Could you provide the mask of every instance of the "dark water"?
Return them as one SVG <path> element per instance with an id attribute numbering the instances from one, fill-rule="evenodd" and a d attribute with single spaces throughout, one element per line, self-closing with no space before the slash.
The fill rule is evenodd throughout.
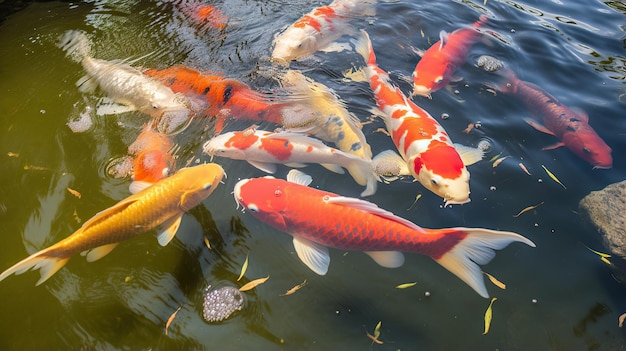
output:
<path id="1" fill-rule="evenodd" d="M 537 243 L 537 249 L 513 243 L 483 269 L 508 284 L 505 291 L 487 283 L 495 302 L 490 333 L 483 335 L 483 316 L 489 302 L 425 256 L 409 255 L 402 269 L 382 269 L 361 253 L 331 250 L 332 262 L 327 276 L 316 276 L 297 260 L 289 237 L 236 210 L 231 192 L 238 179 L 263 175 L 242 161 L 219 160 L 229 177 L 206 201 L 185 216 L 176 240 L 161 248 L 152 232 L 123 243 L 105 258 L 92 264 L 77 256 L 45 284 L 35 288 L 39 273 L 30 272 L 0 281 L 0 350 L 19 350 L 278 349 L 295 350 L 340 349 L 423 350 L 624 350 L 624 330 L 618 328 L 617 317 L 626 311 L 626 290 L 610 268 L 583 245 L 603 251 L 594 228 L 578 214 L 578 201 L 589 192 L 624 179 L 626 142 L 625 53 L 626 7 L 623 2 L 577 1 L 486 1 L 390 1 L 378 3 L 377 16 L 356 23 L 370 33 L 380 64 L 406 93 L 411 88 L 398 77 L 410 75 L 418 59 L 413 49 L 424 49 L 437 40 L 440 30 L 450 31 L 475 21 L 482 12 L 490 17 L 487 40 L 476 43 L 460 72 L 465 82 L 435 93 L 432 100 L 414 99 L 434 116 L 446 113 L 451 117 L 440 122 L 456 142 L 473 145 L 486 138 L 494 144 L 486 160 L 470 167 L 472 203 L 443 209 L 439 198 L 407 180 L 384 185 L 369 200 L 424 227 L 476 226 L 519 232 Z M 56 37 L 68 29 L 84 29 L 94 41 L 95 57 L 106 59 L 141 58 L 136 65 L 158 69 L 181 63 L 203 70 L 219 71 L 261 90 L 271 90 L 276 84 L 266 77 L 273 35 L 318 4 L 304 1 L 232 1 L 214 3 L 229 19 L 225 30 L 198 30 L 167 1 L 35 2 L 7 17 L 0 25 L 0 164 L 0 211 L 3 243 L 0 247 L 0 267 L 6 268 L 30 254 L 66 237 L 97 212 L 128 196 L 128 180 L 108 178 L 105 168 L 124 153 L 148 117 L 136 113 L 96 118 L 94 126 L 85 133 L 73 133 L 65 124 L 97 99 L 81 95 L 73 84 L 84 72 L 55 46 Z M 586 111 L 591 124 L 613 150 L 613 169 L 596 170 L 564 148 L 541 151 L 556 140 L 534 130 L 521 119 L 529 114 L 516 100 L 487 92 L 483 84 L 489 77 L 471 64 L 483 53 L 499 57 L 523 79 L 535 83 L 567 105 Z M 334 89 L 364 121 L 373 102 L 366 84 L 342 81 L 341 72 L 362 62 L 353 52 L 322 54 L 291 66 Z M 269 281 L 246 294 L 247 307 L 223 323 L 209 324 L 202 320 L 202 293 L 208 284 L 240 284 L 269 275 Z M 349 177 L 331 174 L 320 167 L 308 167 L 317 187 L 355 197 L 361 190 Z M 207 161 L 201 153 L 203 121 L 177 136 L 181 159 Z M 363 126 L 374 153 L 393 147 L 387 137 L 374 131 L 383 125 L 380 121 Z M 381 346 L 365 337 L 381 321 Z M 278 296 L 306 278 L 309 284 L 291 296 Z M 500 153 L 510 157 L 494 169 L 488 159 Z M 564 183 L 565 189 L 550 179 L 540 165 L 544 165 Z M 247 255 L 250 263 L 244 279 L 235 282 Z M 541 206 L 518 217 L 512 217 L 522 209 L 543 202 Z M 181 306 L 166 335 L 166 320 Z M 480 121 L 480 128 L 462 133 L 469 123 Z M 418 282 L 412 288 L 396 289 L 396 284 Z M 527 176 L 517 165 L 522 161 L 533 175 Z M 65 189 L 69 187 L 83 194 L 79 200 Z M 416 195 L 424 195 L 412 206 Z"/>

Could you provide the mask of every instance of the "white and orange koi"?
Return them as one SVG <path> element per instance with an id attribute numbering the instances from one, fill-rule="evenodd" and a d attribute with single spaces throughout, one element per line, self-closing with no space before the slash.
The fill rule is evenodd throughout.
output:
<path id="1" fill-rule="evenodd" d="M 151 123 L 144 126 L 141 132 L 133 143 L 128 148 L 128 153 L 132 156 L 133 180 L 129 188 L 131 193 L 135 193 L 168 176 L 174 173 L 175 169 L 175 159 L 171 153 L 174 146 L 174 144 L 170 136 L 154 130 Z"/>
<path id="2" fill-rule="evenodd" d="M 411 101 L 395 86 L 391 84 L 388 74 L 378 67 L 369 36 L 366 32 L 362 31 L 361 37 L 355 42 L 357 51 L 366 61 L 365 71 L 367 75 L 378 106 L 382 113 L 387 129 L 403 160 L 398 160 L 402 165 L 402 172 L 410 174 L 425 187 L 434 193 L 444 198 L 446 204 L 462 204 L 470 201 L 469 174 L 462 159 L 452 143 L 448 135 L 440 124 L 424 110 Z M 386 155 L 390 153 L 380 153 Z"/>
<path id="3" fill-rule="evenodd" d="M 172 240 L 178 229 L 184 213 L 197 205 L 209 196 L 218 185 L 224 175 L 222 167 L 216 164 L 204 164 L 193 167 L 184 168 L 174 174 L 98 213 L 70 236 L 51 246 L 35 253 L 12 266 L 0 274 L 0 281 L 12 274 L 20 274 L 32 269 L 39 269 L 41 276 L 37 285 L 44 282 L 65 265 L 74 254 L 85 252 L 88 263 L 97 260 L 108 254 L 121 242 L 158 227 L 165 228 L 158 236 L 159 243 L 164 247 Z"/>
<path id="4" fill-rule="evenodd" d="M 250 128 L 244 131 L 240 131 L 224 133 L 215 137 L 204 144 L 203 149 L 205 153 L 211 156 L 217 156 L 246 161 L 257 168 L 267 173 L 273 174 L 276 170 L 276 164 L 283 164 L 293 167 L 301 167 L 308 163 L 316 163 L 336 173 L 344 173 L 342 167 L 346 169 L 358 184 L 367 187 L 360 196 L 369 196 L 376 192 L 378 178 L 371 169 L 371 162 L 356 156 L 328 146 L 319 140 L 312 138 L 300 133 L 288 132 L 269 132 Z"/>
<path id="5" fill-rule="evenodd" d="M 320 50 L 327 47 L 343 35 L 352 34 L 353 30 L 349 22 L 356 16 L 371 16 L 375 15 L 376 0 L 366 0 L 362 1 L 352 0 L 335 0 L 330 5 L 318 7 L 303 16 L 275 38 L 272 60 L 287 65 L 290 61 L 311 55 Z"/>

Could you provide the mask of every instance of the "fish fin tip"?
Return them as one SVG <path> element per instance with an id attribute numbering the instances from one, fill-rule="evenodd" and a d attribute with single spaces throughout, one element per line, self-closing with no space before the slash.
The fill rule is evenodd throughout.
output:
<path id="1" fill-rule="evenodd" d="M 318 275 L 324 275 L 327 273 L 330 262 L 330 258 L 328 250 L 325 246 L 316 243 L 302 238 L 294 237 L 293 242 L 296 252 L 301 261 L 310 269 Z"/>
<path id="2" fill-rule="evenodd" d="M 462 161 L 466 166 L 474 164 L 482 160 L 484 156 L 484 150 L 480 148 L 476 148 L 456 143 L 453 145 L 456 150 L 461 158 Z"/>
<path id="3" fill-rule="evenodd" d="M 405 259 L 404 255 L 400 252 L 394 251 L 364 251 L 369 256 L 379 265 L 383 267 L 390 268 L 396 268 L 401 267 L 404 263 Z"/>
<path id="4" fill-rule="evenodd" d="M 151 186 L 153 184 L 152 183 L 144 181 L 133 181 L 129 186 L 129 190 L 131 194 L 135 194 Z"/>
<path id="5" fill-rule="evenodd" d="M 552 145 L 548 145 L 548 146 L 542 148 L 542 150 L 546 151 L 547 150 L 551 150 L 556 149 L 560 147 L 565 146 L 565 144 L 561 141 L 558 142 Z"/>
<path id="6" fill-rule="evenodd" d="M 339 174 L 344 174 L 345 172 L 342 167 L 336 164 L 322 163 L 320 165 L 332 172 Z"/>
<path id="7" fill-rule="evenodd" d="M 448 34 L 445 30 L 441 30 L 439 33 L 440 40 L 439 41 L 439 50 L 442 50 L 443 48 L 446 44 L 448 40 Z"/>
<path id="8" fill-rule="evenodd" d="M 48 279 L 61 268 L 66 264 L 69 258 L 59 257 L 49 257 L 45 256 L 45 252 L 40 251 L 17 263 L 0 274 L 0 281 L 3 280 L 10 275 L 14 274 L 18 275 L 32 269 L 34 270 L 39 269 L 41 277 L 35 285 L 39 285 Z"/>
<path id="9" fill-rule="evenodd" d="M 293 169 L 288 172 L 287 177 L 287 181 L 293 183 L 302 185 L 307 186 L 312 182 L 312 177 L 309 175 L 301 171 L 294 169 Z"/>
<path id="10" fill-rule="evenodd" d="M 524 121 L 528 124 L 535 129 L 539 131 L 550 135 L 554 135 L 554 133 L 546 127 L 540 123 L 533 120 L 529 118 L 525 118 Z"/>
<path id="11" fill-rule="evenodd" d="M 87 252 L 86 257 L 87 262 L 92 262 L 100 259 L 110 253 L 118 244 L 119 243 L 113 243 L 111 244 L 103 245 L 90 250 Z"/>
<path id="12" fill-rule="evenodd" d="M 164 228 L 158 235 L 157 240 L 161 246 L 166 246 L 174 237 L 180 225 L 182 218 L 182 213 L 170 219 L 164 223 Z"/>

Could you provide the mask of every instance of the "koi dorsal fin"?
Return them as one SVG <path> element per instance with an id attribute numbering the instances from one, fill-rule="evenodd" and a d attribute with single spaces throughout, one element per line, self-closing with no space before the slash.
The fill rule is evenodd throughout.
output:
<path id="1" fill-rule="evenodd" d="M 442 50 L 446 44 L 448 40 L 448 34 L 446 31 L 442 30 L 441 30 L 439 34 L 440 38 L 439 45 L 439 50 Z"/>

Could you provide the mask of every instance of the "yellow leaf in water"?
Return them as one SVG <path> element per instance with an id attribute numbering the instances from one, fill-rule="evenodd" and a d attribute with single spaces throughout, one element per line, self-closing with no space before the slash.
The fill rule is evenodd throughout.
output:
<path id="1" fill-rule="evenodd" d="M 550 178 L 559 184 L 565 189 L 566 189 L 565 185 L 551 172 L 543 165 L 541 165 L 546 172 Z"/>
<path id="2" fill-rule="evenodd" d="M 497 159 L 499 158 L 502 153 L 501 151 L 500 153 L 492 157 L 489 161 L 489 162 L 493 162 Z"/>
<path id="3" fill-rule="evenodd" d="M 410 211 L 417 202 L 422 196 L 422 194 L 418 194 L 415 199 L 415 200 L 411 206 L 406 210 L 409 211 Z"/>
<path id="4" fill-rule="evenodd" d="M 374 334 L 372 335 L 377 339 L 378 339 L 380 335 L 380 330 L 382 322 L 383 321 L 379 321 L 376 326 L 374 330 Z"/>
<path id="5" fill-rule="evenodd" d="M 543 201 L 538 204 L 533 206 L 526 207 L 517 214 L 512 216 L 516 218 L 518 217 L 522 214 L 526 212 L 534 209 L 539 206 L 543 204 L 544 203 Z"/>
<path id="6" fill-rule="evenodd" d="M 380 335 L 380 329 L 382 321 L 379 321 L 374 331 L 374 335 L 370 334 L 366 329 L 366 336 L 375 343 L 381 345 L 384 343 L 378 339 Z"/>
<path id="7" fill-rule="evenodd" d="M 208 238 L 204 237 L 203 239 L 205 244 L 209 250 L 211 250 L 211 246 L 209 241 Z"/>
<path id="8" fill-rule="evenodd" d="M 530 176 L 532 175 L 525 166 L 524 164 L 520 162 L 519 164 L 518 164 L 521 169 L 528 175 Z"/>
<path id="9" fill-rule="evenodd" d="M 173 313 L 172 314 L 168 319 L 165 326 L 165 335 L 168 335 L 168 331 L 169 327 L 175 318 L 178 312 L 181 310 L 182 306 L 182 305 Z"/>
<path id="10" fill-rule="evenodd" d="M 397 285 L 395 288 L 400 289 L 405 289 L 416 285 L 417 283 L 418 282 L 413 282 L 411 283 L 406 283 Z"/>
<path id="11" fill-rule="evenodd" d="M 9 152 L 7 154 L 8 157 L 19 157 L 19 153 Z"/>
<path id="12" fill-rule="evenodd" d="M 611 255 L 609 254 L 604 253 L 594 250 L 583 244 L 585 247 L 594 253 L 600 256 L 600 257 L 607 258 L 611 257 Z"/>
<path id="13" fill-rule="evenodd" d="M 510 157 L 512 156 L 506 156 L 504 157 L 503 157 L 496 159 L 493 163 L 492 167 L 494 168 L 498 166 L 501 162 Z"/>
<path id="14" fill-rule="evenodd" d="M 505 290 L 506 289 L 506 285 L 497 279 L 493 276 L 488 273 L 484 272 L 482 273 L 485 274 L 492 283 L 501 289 Z"/>
<path id="15" fill-rule="evenodd" d="M 75 190 L 68 187 L 67 186 L 67 190 L 73 195 L 79 199 L 82 197 L 81 193 Z"/>
<path id="16" fill-rule="evenodd" d="M 245 260 L 242 266 L 240 274 L 236 281 L 238 281 L 243 277 L 247 269 L 248 265 L 248 255 L 247 255 Z"/>
<path id="17" fill-rule="evenodd" d="M 295 286 L 287 291 L 283 294 L 278 295 L 281 296 L 285 296 L 290 295 L 294 293 L 298 290 L 308 284 L 306 278 L 303 282 Z"/>
<path id="18" fill-rule="evenodd" d="M 239 291 L 247 291 L 252 289 L 261 284 L 262 284 L 269 279 L 269 274 L 268 276 L 264 278 L 260 278 L 249 282 L 240 288 L 239 287 Z"/>
<path id="19" fill-rule="evenodd" d="M 622 328 L 624 321 L 626 318 L 626 313 L 622 313 L 624 314 L 620 315 L 618 319 L 619 323 L 619 327 Z"/>
<path id="20" fill-rule="evenodd" d="M 613 264 L 605 257 L 601 257 L 601 259 L 600 257 L 601 261 L 609 265 Z"/>
<path id="21" fill-rule="evenodd" d="M 495 298 L 492 298 L 484 316 L 484 322 L 485 326 L 484 330 L 483 335 L 487 334 L 489 332 L 490 326 L 492 319 L 492 307 L 493 303 L 498 299 L 494 297 Z"/>

